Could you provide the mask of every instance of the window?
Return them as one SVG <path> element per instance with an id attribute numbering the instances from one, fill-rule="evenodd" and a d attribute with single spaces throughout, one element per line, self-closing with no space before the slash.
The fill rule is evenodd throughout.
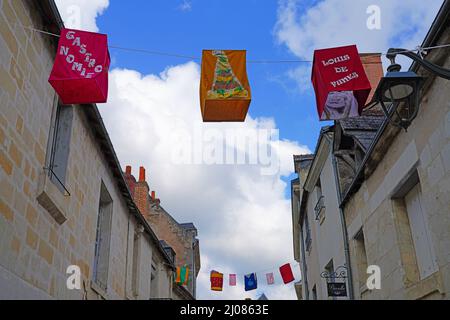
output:
<path id="1" fill-rule="evenodd" d="M 416 257 L 418 267 L 421 279 L 425 278 L 438 270 L 435 254 L 429 229 L 427 216 L 423 209 L 421 195 L 420 184 L 418 183 L 405 195 L 404 199 L 409 221 Z"/>
<path id="2" fill-rule="evenodd" d="M 324 211 L 323 209 L 325 208 L 324 202 L 324 198 L 322 192 L 321 183 L 320 178 L 319 178 L 316 185 L 316 190 L 317 202 L 315 206 L 315 217 L 317 221 L 323 222 L 324 214 L 323 215 Z"/>
<path id="3" fill-rule="evenodd" d="M 72 128 L 73 112 L 73 106 L 63 105 L 58 103 L 56 110 L 53 130 L 51 134 L 51 147 L 48 159 L 48 169 L 50 180 L 63 192 L 68 192 L 65 186 L 66 178 L 66 174 L 70 149 L 70 144 Z"/>
<path id="4" fill-rule="evenodd" d="M 312 289 L 312 300 L 317 300 L 317 292 L 316 285 L 314 285 Z"/>
<path id="5" fill-rule="evenodd" d="M 366 251 L 363 228 L 355 235 L 354 239 L 355 245 L 355 251 L 357 267 L 360 288 L 365 286 L 367 278 L 367 273 L 368 261 Z"/>
<path id="6" fill-rule="evenodd" d="M 107 286 L 109 262 L 111 231 L 112 214 L 113 204 L 112 200 L 103 182 L 101 183 L 100 199 L 96 234 L 95 251 L 93 274 L 93 280 L 101 289 L 106 290 Z"/>
<path id="7" fill-rule="evenodd" d="M 335 282 L 336 276 L 335 278 L 334 264 L 332 258 L 329 263 L 325 266 L 325 270 L 327 274 L 326 281 L 327 283 L 331 283 Z M 331 297 L 332 300 L 334 300 L 337 298 L 335 297 Z"/>
<path id="8" fill-rule="evenodd" d="M 323 194 L 322 195 L 321 181 L 319 176 L 317 183 L 316 184 L 316 193 L 317 199 L 320 199 L 321 198 Z"/>
<path id="9" fill-rule="evenodd" d="M 325 210 L 324 198 L 325 197 L 321 196 L 319 197 L 314 210 L 315 210 L 316 220 L 321 221 L 322 223 L 324 216 L 324 208 Z"/>
<path id="10" fill-rule="evenodd" d="M 311 232 L 309 225 L 308 216 L 309 215 L 305 214 L 304 221 L 304 231 L 306 232 L 305 239 L 305 247 L 307 252 L 310 252 L 312 243 Z"/>
<path id="11" fill-rule="evenodd" d="M 156 263 L 154 262 L 152 262 L 151 271 L 151 286 L 150 297 L 153 298 L 157 298 L 158 296 L 158 276 L 157 272 Z"/>
<path id="12" fill-rule="evenodd" d="M 333 282 L 335 281 L 334 266 L 332 258 L 331 261 L 326 265 L 325 270 L 327 273 L 327 279 L 326 277 L 327 282 Z"/>
<path id="13" fill-rule="evenodd" d="M 133 247 L 132 260 L 132 291 L 134 296 L 137 297 L 139 294 L 139 287 L 138 289 L 139 281 L 139 271 L 140 249 L 140 245 L 139 247 L 140 242 L 139 240 L 141 236 L 143 229 L 141 226 L 137 226 L 136 230 L 133 237 Z"/>

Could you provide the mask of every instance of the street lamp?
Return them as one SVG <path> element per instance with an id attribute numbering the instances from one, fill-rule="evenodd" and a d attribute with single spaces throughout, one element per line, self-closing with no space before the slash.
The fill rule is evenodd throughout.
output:
<path id="1" fill-rule="evenodd" d="M 392 48 L 388 50 L 387 57 L 391 62 L 391 65 L 388 67 L 386 76 L 382 78 L 376 91 L 375 96 L 387 118 L 395 125 L 407 130 L 411 123 L 417 116 L 420 103 L 420 91 L 425 78 L 419 76 L 414 72 L 410 71 L 404 72 L 401 71 L 401 66 L 395 62 L 396 54 L 402 54 L 414 60 L 426 69 L 440 77 L 450 80 L 450 70 L 435 65 L 425 60 L 417 54 L 404 49 L 394 49 Z M 404 103 L 403 108 L 399 109 L 400 103 Z"/>

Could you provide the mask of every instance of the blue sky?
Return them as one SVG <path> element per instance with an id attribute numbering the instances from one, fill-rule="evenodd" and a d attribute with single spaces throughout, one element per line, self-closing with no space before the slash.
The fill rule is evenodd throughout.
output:
<path id="1" fill-rule="evenodd" d="M 285 286 L 279 281 L 278 267 L 289 261 L 293 262 L 291 208 L 289 193 L 290 180 L 293 176 L 293 155 L 314 151 L 320 127 L 330 123 L 319 122 L 310 77 L 312 64 L 248 64 L 247 69 L 252 91 L 252 101 L 246 123 L 233 124 L 205 124 L 201 122 L 198 92 L 200 69 L 199 61 L 110 49 L 113 65 L 110 72 L 108 103 L 98 106 L 122 166 L 132 164 L 134 175 L 142 164 L 146 167 L 150 188 L 156 191 L 163 207 L 180 222 L 193 222 L 199 230 L 202 269 L 198 279 L 198 299 L 232 299 L 255 298 L 264 291 L 270 299 L 296 299 L 293 284 Z M 353 44 L 357 44 L 360 52 L 386 52 L 390 46 L 412 48 L 421 44 L 443 0 L 357 0 L 324 0 L 320 1 L 284 0 L 275 1 L 237 0 L 224 1 L 210 0 L 121 1 L 117 0 L 56 0 L 66 26 L 107 33 L 110 45 L 151 50 L 200 57 L 203 49 L 246 49 L 248 60 L 311 60 L 314 49 Z M 279 171 L 272 175 L 263 175 L 258 165 L 177 164 L 170 157 L 174 148 L 189 145 L 190 129 L 215 130 L 220 133 L 229 128 L 235 130 L 280 129 L 275 155 L 280 159 Z M 256 292 L 244 293 L 240 277 L 236 288 L 225 287 L 223 294 L 209 291 L 209 272 L 213 269 L 227 273 L 246 274 L 260 269 L 274 272 L 277 285 L 269 287 L 264 284 L 264 273 L 257 274 L 261 285 Z M 373 30 L 367 28 L 367 7 L 377 4 L 381 13 L 381 28 Z M 189 140 L 170 139 L 174 132 L 180 133 Z M 80 21 L 74 20 L 73 7 L 79 8 Z M 293 265 L 296 280 L 300 279 L 299 267 Z M 401 60 L 406 69 L 411 61 Z"/>

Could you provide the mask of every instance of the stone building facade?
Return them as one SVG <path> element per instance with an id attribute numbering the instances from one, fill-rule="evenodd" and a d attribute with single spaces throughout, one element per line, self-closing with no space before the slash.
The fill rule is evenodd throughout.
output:
<path id="1" fill-rule="evenodd" d="M 200 261 L 200 256 L 199 241 L 197 238 L 197 230 L 193 223 L 178 223 L 161 205 L 160 199 L 156 198 L 156 191 L 150 193 L 150 189 L 146 179 L 146 172 L 144 167 L 140 167 L 139 172 L 139 180 L 132 175 L 132 170 L 131 166 L 126 166 L 125 177 L 136 203 L 158 238 L 163 240 L 174 252 L 174 262 L 177 267 L 186 265 L 189 269 L 189 279 L 188 284 L 184 286 L 194 298 L 196 295 L 196 280 L 201 266 Z"/>
<path id="2" fill-rule="evenodd" d="M 0 0 L 0 235 L 0 299 L 173 299 L 172 289 L 174 265 L 150 226 L 139 211 L 128 189 L 112 145 L 96 105 L 61 105 L 54 91 L 47 82 L 56 52 L 57 38 L 31 31 L 22 26 L 29 26 L 57 33 L 63 25 L 53 0 L 32 1 L 12 0 Z M 81 272 L 81 288 L 72 290 L 67 287 L 67 268 L 72 265 L 78 266 Z"/>
<path id="3" fill-rule="evenodd" d="M 355 297 L 361 299 L 450 299 L 450 111 L 450 81 L 440 78 L 424 69 L 419 64 L 413 63 L 410 69 L 427 78 L 421 93 L 419 113 L 407 131 L 395 127 L 384 118 L 370 140 L 368 148 L 350 175 L 341 171 L 340 175 L 346 179 L 342 191 L 342 206 L 345 213 L 351 252 L 351 260 L 354 277 Z M 450 43 L 450 1 L 445 1 L 422 46 L 427 47 Z M 444 68 L 450 69 L 450 48 L 429 51 L 425 59 Z M 381 273 L 381 289 L 369 290 L 366 285 L 367 275 L 366 270 L 369 265 L 379 266 Z M 348 140 L 357 142 L 358 137 L 347 135 Z"/>
<path id="4" fill-rule="evenodd" d="M 326 126 L 321 132 L 315 154 L 311 155 L 296 156 L 294 159 L 296 171 L 299 175 L 298 184 L 303 186 L 299 189 L 298 199 L 292 199 L 297 202 L 299 232 L 294 234 L 294 239 L 298 242 L 296 250 L 296 257 L 300 264 L 302 277 L 302 298 L 313 300 L 321 300 L 328 299 L 327 282 L 346 282 L 345 278 L 335 278 L 334 274 L 344 271 L 346 265 L 343 226 L 339 209 L 338 189 L 337 181 L 333 179 L 335 170 L 333 162 L 332 146 L 333 136 L 332 128 Z M 294 192 L 294 197 L 298 196 Z"/>

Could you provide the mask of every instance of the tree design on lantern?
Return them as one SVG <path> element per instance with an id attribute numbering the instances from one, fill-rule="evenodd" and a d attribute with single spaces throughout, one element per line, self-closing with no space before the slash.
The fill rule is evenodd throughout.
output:
<path id="1" fill-rule="evenodd" d="M 207 99 L 224 99 L 238 97 L 245 98 L 249 96 L 248 91 L 244 88 L 239 80 L 235 75 L 230 64 L 227 56 L 223 50 L 214 50 L 212 54 L 217 58 L 215 69 L 214 78 L 211 90 L 207 91 Z"/>

